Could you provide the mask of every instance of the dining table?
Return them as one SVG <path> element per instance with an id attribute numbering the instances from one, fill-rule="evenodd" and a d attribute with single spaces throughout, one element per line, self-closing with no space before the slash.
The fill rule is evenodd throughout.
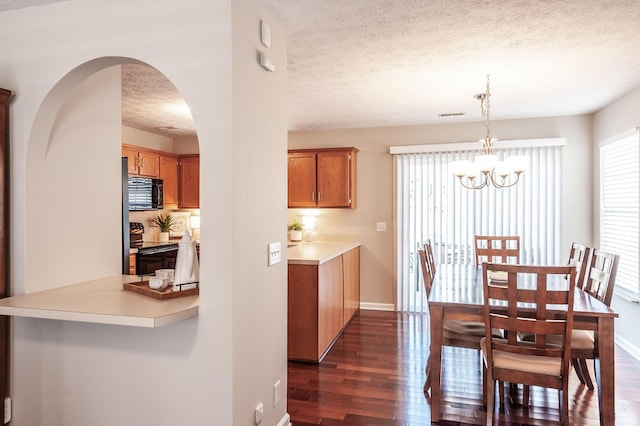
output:
<path id="1" fill-rule="evenodd" d="M 444 320 L 454 320 L 484 322 L 484 305 L 482 267 L 478 265 L 444 264 L 437 268 L 428 298 L 430 317 L 431 405 L 431 423 L 438 423 L 441 419 L 441 406 L 442 402 L 441 387 L 441 377 L 443 329 Z M 595 374 L 600 414 L 600 425 L 615 425 L 615 414 L 614 321 L 619 315 L 608 306 L 576 287 L 574 299 L 574 313 L 573 328 L 578 329 L 595 331 L 596 354 L 595 361 Z"/>

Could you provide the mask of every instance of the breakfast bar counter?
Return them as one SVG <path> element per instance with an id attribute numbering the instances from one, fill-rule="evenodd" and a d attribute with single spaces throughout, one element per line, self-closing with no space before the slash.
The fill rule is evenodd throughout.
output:
<path id="1" fill-rule="evenodd" d="M 146 296 L 123 290 L 123 284 L 141 280 L 138 276 L 122 275 L 109 277 L 63 287 L 0 299 L 0 315 L 106 324 L 153 328 L 163 326 L 197 316 L 199 305 L 199 296 L 195 295 L 164 300 L 157 300 Z"/>
<path id="2" fill-rule="evenodd" d="M 289 243 L 289 247 L 287 251 L 288 257 L 288 264 L 307 265 L 318 265 L 323 264 L 357 247 L 361 246 L 361 240 L 360 236 L 348 236 L 351 238 L 337 239 L 332 240 L 326 239 L 320 239 L 310 242 Z"/>

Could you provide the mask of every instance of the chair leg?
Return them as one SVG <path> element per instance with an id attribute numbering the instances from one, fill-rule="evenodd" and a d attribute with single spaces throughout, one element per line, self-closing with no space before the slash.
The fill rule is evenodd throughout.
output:
<path id="1" fill-rule="evenodd" d="M 494 404 L 495 391 L 494 386 L 495 382 L 492 377 L 487 377 L 487 387 L 486 391 L 487 397 L 487 404 L 486 413 L 487 411 L 486 424 L 488 426 L 493 426 Z"/>
<path id="2" fill-rule="evenodd" d="M 425 369 L 426 378 L 424 386 L 424 391 L 426 394 L 429 390 L 431 386 L 431 381 L 430 383 L 431 377 L 430 371 L 431 365 L 431 359 L 430 355 L 429 355 Z"/>
<path id="3" fill-rule="evenodd" d="M 502 410 L 505 404 L 504 386 L 504 382 L 500 381 L 497 381 L 499 398 L 499 404 L 500 410 Z"/>
<path id="4" fill-rule="evenodd" d="M 487 369 L 483 362 L 482 367 L 482 398 L 483 404 L 486 408 L 487 406 L 487 385 L 488 387 L 487 378 Z"/>
<path id="5" fill-rule="evenodd" d="M 559 391 L 560 419 L 562 425 L 570 425 L 569 421 L 568 398 L 568 391 L 560 389 Z"/>
<path id="6" fill-rule="evenodd" d="M 583 384 L 587 384 L 586 383 L 582 366 L 580 362 L 580 359 L 576 358 L 572 358 L 572 365 L 580 382 Z"/>
<path id="7" fill-rule="evenodd" d="M 526 408 L 530 407 L 529 406 L 530 398 L 530 386 L 528 385 L 523 385 L 523 393 L 522 406 Z"/>
<path id="8" fill-rule="evenodd" d="M 582 374 L 584 378 L 584 382 L 588 388 L 590 390 L 594 390 L 594 385 L 590 375 L 586 359 L 578 359 L 578 363 L 582 372 Z"/>

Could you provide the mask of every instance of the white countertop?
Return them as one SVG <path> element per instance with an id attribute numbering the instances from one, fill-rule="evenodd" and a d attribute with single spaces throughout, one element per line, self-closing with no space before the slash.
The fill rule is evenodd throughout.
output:
<path id="1" fill-rule="evenodd" d="M 311 242 L 289 242 L 288 245 L 294 245 L 287 248 L 288 260 L 288 264 L 317 265 L 322 264 L 353 249 L 362 245 L 362 239 L 358 236 L 350 236 L 354 238 L 347 238 L 340 240 L 315 240 Z"/>
<path id="2" fill-rule="evenodd" d="M 140 277 L 127 275 L 119 275 L 54 289 L 0 299 L 0 315 L 49 319 L 143 327 L 158 327 L 187 319 L 198 315 L 199 295 L 182 297 L 162 301 L 128 291 L 123 290 L 123 283 L 139 281 Z"/>

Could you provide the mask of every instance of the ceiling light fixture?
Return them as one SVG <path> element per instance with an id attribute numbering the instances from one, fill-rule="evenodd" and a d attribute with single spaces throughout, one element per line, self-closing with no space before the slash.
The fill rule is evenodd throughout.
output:
<path id="1" fill-rule="evenodd" d="M 483 155 L 476 156 L 474 162 L 466 160 L 456 161 L 449 164 L 449 168 L 465 188 L 472 189 L 481 189 L 490 184 L 497 188 L 505 188 L 513 186 L 518 182 L 521 175 L 525 169 L 528 162 L 528 156 L 512 156 L 503 161 L 498 161 L 498 156 L 493 153 L 493 145 L 497 139 L 490 137 L 490 81 L 488 74 L 485 93 L 475 95 L 476 99 L 480 100 L 481 104 L 481 113 L 486 119 L 486 136 L 479 141 L 483 146 Z"/>

